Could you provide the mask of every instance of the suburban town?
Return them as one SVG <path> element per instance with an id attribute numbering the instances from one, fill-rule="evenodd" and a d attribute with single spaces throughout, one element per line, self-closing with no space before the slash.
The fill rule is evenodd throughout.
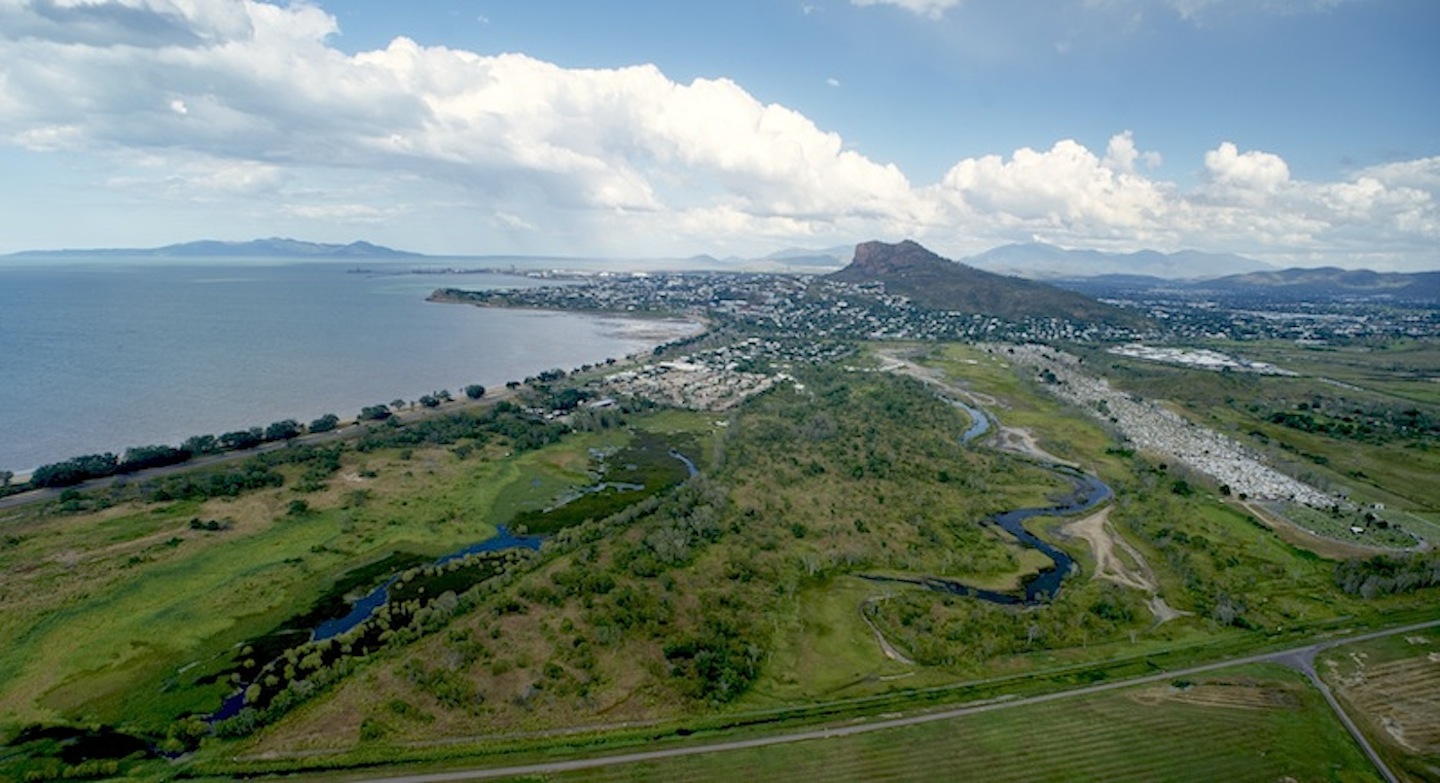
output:
<path id="1" fill-rule="evenodd" d="M 1100 300 L 1147 315 L 1150 326 L 1133 328 L 1051 317 L 1010 320 L 974 313 L 917 307 L 908 297 L 887 292 L 881 282 L 851 283 L 813 275 L 713 272 L 677 272 L 603 273 L 553 270 L 525 273 L 555 285 L 516 289 L 470 290 L 447 288 L 436 291 L 430 298 L 498 306 L 625 313 L 671 313 L 703 316 L 719 324 L 732 323 L 765 333 L 804 334 L 842 339 L 907 340 L 1003 340 L 1015 342 L 1118 342 L 1175 343 L 1200 339 L 1284 339 L 1320 342 L 1349 339 L 1423 337 L 1440 331 L 1440 316 L 1433 309 L 1401 307 L 1391 303 L 1331 302 L 1289 302 L 1282 308 L 1265 309 L 1225 306 L 1215 298 L 1158 290 L 1139 296 L 1127 291 Z M 465 275 L 507 272 L 503 270 L 464 270 Z"/>

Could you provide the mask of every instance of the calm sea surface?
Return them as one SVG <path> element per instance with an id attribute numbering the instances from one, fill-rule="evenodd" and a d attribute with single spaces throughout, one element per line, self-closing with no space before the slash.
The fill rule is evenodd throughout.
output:
<path id="1" fill-rule="evenodd" d="M 110 259 L 91 261 L 0 262 L 0 468 L 21 473 L 50 462 L 138 445 L 179 443 L 192 434 L 219 434 L 292 417 L 305 423 L 328 412 L 350 419 L 364 406 L 446 389 L 460 397 L 463 386 L 476 382 L 491 388 L 555 367 L 566 369 L 638 352 L 699 329 L 693 324 L 427 303 L 424 298 L 437 287 L 482 288 L 533 286 L 538 282 L 524 277 L 404 273 L 421 265 L 361 263 L 370 272 L 354 273 L 346 263 L 124 261 Z"/>

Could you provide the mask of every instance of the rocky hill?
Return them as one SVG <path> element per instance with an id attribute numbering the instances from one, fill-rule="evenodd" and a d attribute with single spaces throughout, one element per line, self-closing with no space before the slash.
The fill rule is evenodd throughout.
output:
<path id="1" fill-rule="evenodd" d="M 1039 282 L 982 271 L 941 257 L 913 241 L 907 240 L 896 244 L 873 241 L 857 245 L 852 263 L 829 277 L 844 282 L 881 282 L 889 293 L 907 296 L 916 304 L 930 309 L 979 313 L 1011 320 L 1054 317 L 1082 322 L 1136 327 L 1143 319 L 1138 313 L 1102 303 L 1084 295 Z"/>

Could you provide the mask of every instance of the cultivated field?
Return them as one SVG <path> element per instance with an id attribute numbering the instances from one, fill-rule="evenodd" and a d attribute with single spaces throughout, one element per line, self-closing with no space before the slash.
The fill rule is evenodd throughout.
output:
<path id="1" fill-rule="evenodd" d="M 1340 646 L 1325 653 L 1317 662 L 1317 669 L 1332 686 L 1394 770 L 1408 780 L 1423 781 L 1440 779 L 1440 634 L 1432 630 L 1371 642 Z"/>
<path id="2" fill-rule="evenodd" d="M 1240 669 L 1170 685 L 1146 686 L 1095 696 L 1003 710 L 927 724 L 845 737 L 630 765 L 542 778 L 560 781 L 682 780 L 869 781 L 877 780 L 1092 781 L 1369 781 L 1381 779 L 1313 689 L 1292 671 L 1268 666 Z"/>

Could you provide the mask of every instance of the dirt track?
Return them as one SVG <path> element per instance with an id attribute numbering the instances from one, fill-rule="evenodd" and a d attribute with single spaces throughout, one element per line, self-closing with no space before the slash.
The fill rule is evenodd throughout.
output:
<path id="1" fill-rule="evenodd" d="M 1090 515 L 1067 524 L 1060 529 L 1061 534 L 1084 539 L 1090 546 L 1096 562 L 1093 578 L 1104 579 L 1119 585 L 1149 593 L 1151 597 L 1146 604 L 1159 624 L 1187 614 L 1173 609 L 1158 594 L 1158 583 L 1144 556 L 1129 543 L 1108 528 L 1108 518 L 1112 507 L 1106 507 Z M 1124 556 L 1117 553 L 1117 548 Z"/>

